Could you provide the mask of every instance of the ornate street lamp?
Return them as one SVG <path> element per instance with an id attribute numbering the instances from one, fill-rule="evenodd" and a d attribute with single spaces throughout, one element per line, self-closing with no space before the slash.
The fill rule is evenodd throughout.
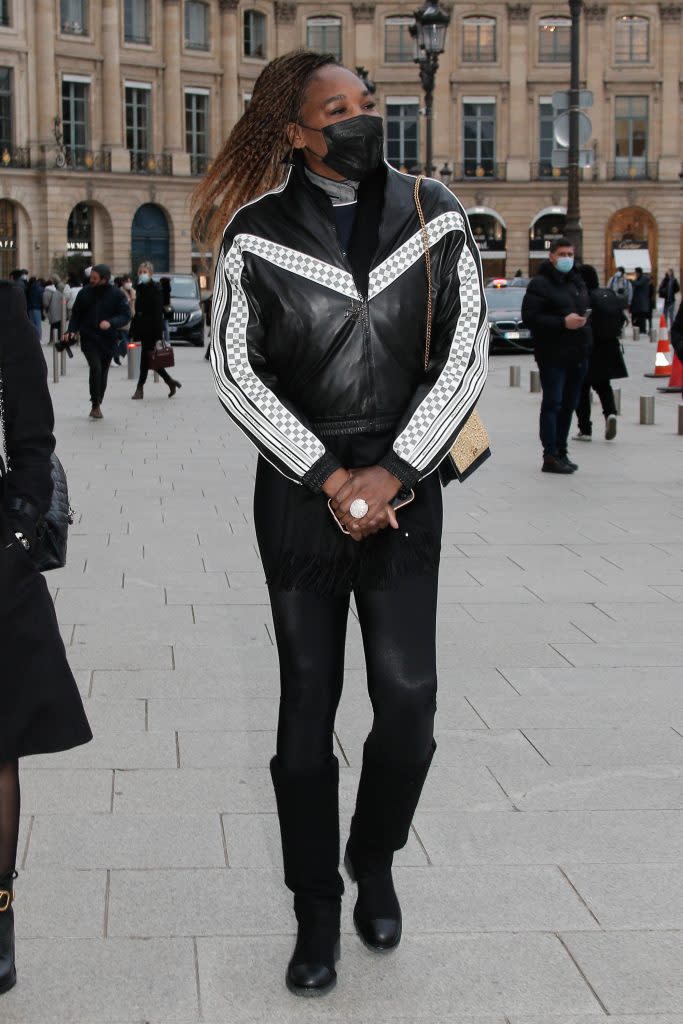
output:
<path id="1" fill-rule="evenodd" d="M 570 80 L 569 103 L 568 191 L 565 235 L 572 242 L 577 258 L 581 258 L 583 238 L 580 216 L 579 121 L 580 85 L 580 22 L 582 6 L 582 0 L 568 0 L 571 18 Z"/>
<path id="2" fill-rule="evenodd" d="M 415 23 L 409 29 L 415 41 L 416 50 L 414 59 L 419 68 L 420 80 L 425 96 L 426 140 L 426 153 L 425 166 L 427 175 L 431 175 L 433 171 L 432 119 L 433 109 L 433 96 L 436 74 L 438 70 L 438 58 L 444 51 L 447 30 L 451 20 L 450 15 L 436 0 L 425 0 L 423 6 L 414 12 Z"/>

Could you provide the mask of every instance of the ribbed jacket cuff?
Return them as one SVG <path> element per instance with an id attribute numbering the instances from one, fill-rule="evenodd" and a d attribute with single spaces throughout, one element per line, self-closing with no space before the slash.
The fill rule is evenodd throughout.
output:
<path id="1" fill-rule="evenodd" d="M 420 478 L 419 472 L 411 465 L 396 454 L 393 449 L 379 461 L 379 465 L 387 470 L 398 479 L 400 480 L 404 487 L 411 489 L 416 485 Z"/>
<path id="2" fill-rule="evenodd" d="M 327 450 L 325 453 L 302 478 L 302 483 L 316 493 L 320 492 L 325 482 L 334 472 L 343 467 L 337 457 Z"/>

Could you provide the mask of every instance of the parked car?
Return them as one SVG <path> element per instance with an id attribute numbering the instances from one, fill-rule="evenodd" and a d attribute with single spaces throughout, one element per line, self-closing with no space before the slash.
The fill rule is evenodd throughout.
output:
<path id="1" fill-rule="evenodd" d="M 201 302 L 201 295 L 197 278 L 192 274 L 155 274 L 154 279 L 159 281 L 161 277 L 169 277 L 171 281 L 171 297 L 172 313 L 169 322 L 169 329 L 171 342 L 180 341 L 186 341 L 198 347 L 203 346 L 205 339 L 205 324 L 204 313 Z"/>
<path id="2" fill-rule="evenodd" d="M 526 289 L 520 287 L 497 287 L 485 288 L 485 292 L 488 308 L 488 317 L 491 330 L 490 337 L 490 353 L 533 353 L 533 345 L 531 333 L 523 323 L 521 317 L 521 308 Z"/>

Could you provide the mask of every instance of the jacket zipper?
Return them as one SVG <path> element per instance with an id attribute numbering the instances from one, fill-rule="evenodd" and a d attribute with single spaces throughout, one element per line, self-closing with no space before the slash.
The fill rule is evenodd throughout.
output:
<path id="1" fill-rule="evenodd" d="M 369 393 L 372 398 L 372 413 L 367 418 L 372 419 L 376 414 L 375 377 L 374 361 L 372 356 L 369 317 L 369 301 L 367 296 L 361 295 L 356 286 L 359 298 L 353 301 L 352 311 L 347 311 L 347 316 L 351 316 L 355 319 L 360 319 L 363 336 L 363 342 L 368 380 Z M 329 225 L 334 237 L 337 250 L 345 267 L 355 284 L 352 267 L 346 254 L 339 243 L 336 227 L 333 221 L 328 221 Z M 359 314 L 355 311 L 360 307 Z"/>

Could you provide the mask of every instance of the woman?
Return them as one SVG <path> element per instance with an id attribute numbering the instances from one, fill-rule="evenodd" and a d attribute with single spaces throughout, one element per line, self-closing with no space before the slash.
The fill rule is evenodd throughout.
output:
<path id="1" fill-rule="evenodd" d="M 161 289 L 153 279 L 154 268 L 150 262 L 143 262 L 138 269 L 138 285 L 135 295 L 135 314 L 131 326 L 131 332 L 134 340 L 140 343 L 142 347 L 140 374 L 136 391 L 132 397 L 135 400 L 142 400 L 144 396 L 144 387 L 148 374 L 148 356 L 163 337 L 164 329 L 163 303 Z M 177 390 L 182 386 L 180 382 L 171 378 L 165 369 L 158 369 L 158 374 L 165 382 L 169 388 L 169 398 L 173 398 Z"/>
<path id="2" fill-rule="evenodd" d="M 60 339 L 62 332 L 63 306 L 63 293 L 60 289 L 58 279 L 49 278 L 47 282 L 43 295 L 43 310 L 48 320 L 50 328 L 49 339 L 48 345 Z"/>
<path id="3" fill-rule="evenodd" d="M 77 296 L 83 286 L 82 279 L 80 275 L 72 271 L 68 277 L 67 282 L 64 288 L 64 297 L 66 304 L 67 320 L 70 319 Z"/>
<path id="4" fill-rule="evenodd" d="M 574 440 L 590 442 L 592 438 L 591 397 L 591 388 L 595 390 L 600 400 L 605 424 L 605 440 L 613 440 L 617 433 L 617 408 L 611 380 L 628 377 L 628 372 L 624 360 L 620 336 L 626 317 L 618 295 L 609 286 L 601 290 L 597 273 L 593 266 L 584 264 L 578 269 L 589 294 L 589 305 L 592 311 L 590 322 L 592 337 L 592 345 L 587 372 L 583 382 L 578 405 L 576 409 L 579 431 Z"/>
<path id="5" fill-rule="evenodd" d="M 36 540 L 37 523 L 50 506 L 52 487 L 50 457 L 54 447 L 52 408 L 47 383 L 45 362 L 27 313 L 22 290 L 4 280 L 0 285 L 0 611 L 0 694 L 3 702 L 0 717 L 0 994 L 15 985 L 13 899 L 20 806 L 18 759 L 24 756 L 63 750 L 88 742 L 92 737 L 73 675 L 70 671 L 52 603 L 44 579 L 31 562 L 30 551 Z"/>
<path id="6" fill-rule="evenodd" d="M 335 985 L 343 885 L 339 867 L 338 762 L 333 753 L 333 724 L 342 686 L 347 615 L 352 590 L 362 628 L 374 721 L 365 745 L 357 802 L 344 862 L 359 886 L 354 918 L 360 936 L 374 951 L 394 948 L 401 938 L 401 913 L 392 878 L 392 857 L 405 843 L 432 757 L 436 686 L 435 626 L 442 511 L 438 468 L 478 397 L 486 375 L 488 333 L 479 259 L 463 209 L 448 189 L 433 180 L 424 180 L 420 193 L 431 241 L 434 328 L 428 370 L 424 370 L 427 287 L 413 178 L 390 169 L 382 160 L 383 123 L 365 83 L 330 56 L 300 51 L 274 60 L 259 76 L 250 103 L 199 190 L 197 224 L 210 222 L 213 239 L 228 221 L 217 266 L 212 315 L 212 361 L 219 399 L 260 451 L 255 490 L 255 527 L 268 584 L 281 668 L 281 698 L 276 757 L 270 762 L 281 831 L 286 885 L 293 891 L 299 933 L 285 980 L 295 995 L 319 995 Z M 413 490 L 414 500 L 397 511 Z"/>

